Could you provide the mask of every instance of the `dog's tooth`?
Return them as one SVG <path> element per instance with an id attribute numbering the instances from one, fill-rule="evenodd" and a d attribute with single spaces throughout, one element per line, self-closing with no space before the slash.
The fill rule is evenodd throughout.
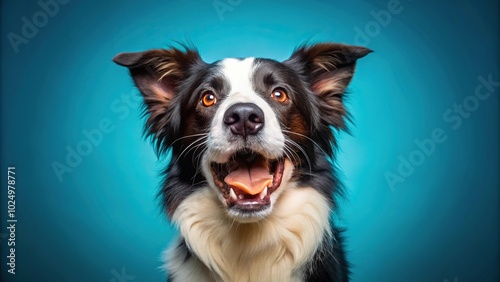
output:
<path id="1" fill-rule="evenodd" d="M 238 195 L 239 200 L 240 199 L 244 199 L 244 197 L 241 193 L 240 195 Z"/>
<path id="2" fill-rule="evenodd" d="M 259 194 L 260 199 L 264 199 L 265 196 L 267 196 L 268 189 L 266 186 L 263 191 Z"/>
<path id="3" fill-rule="evenodd" d="M 233 189 L 231 187 L 230 189 L 230 197 L 233 201 L 237 201 L 238 198 L 237 197 Z"/>

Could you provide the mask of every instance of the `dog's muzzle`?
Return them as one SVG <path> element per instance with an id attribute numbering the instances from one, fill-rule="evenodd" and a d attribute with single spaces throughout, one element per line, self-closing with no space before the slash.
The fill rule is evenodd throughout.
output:
<path id="1" fill-rule="evenodd" d="M 271 206 L 271 194 L 277 190 L 281 184 L 286 163 L 284 157 L 271 150 L 274 139 L 273 133 L 265 125 L 265 113 L 257 104 L 240 102 L 229 106 L 222 115 L 222 127 L 224 128 L 227 153 L 224 157 L 225 161 L 221 162 L 210 161 L 210 170 L 215 184 L 220 190 L 229 210 L 235 215 L 249 217 L 256 213 L 262 213 L 268 211 Z"/>

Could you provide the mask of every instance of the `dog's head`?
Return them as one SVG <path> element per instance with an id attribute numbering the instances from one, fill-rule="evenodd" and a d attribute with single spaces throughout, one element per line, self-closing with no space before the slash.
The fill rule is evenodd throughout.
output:
<path id="1" fill-rule="evenodd" d="M 270 214 L 281 193 L 290 186 L 298 186 L 320 181 L 314 178 L 321 172 L 333 173 L 330 169 L 325 169 L 328 157 L 332 157 L 335 140 L 331 127 L 345 129 L 346 110 L 343 102 L 345 90 L 353 75 L 356 61 L 370 52 L 367 48 L 330 43 L 299 47 L 289 59 L 283 62 L 260 58 L 226 59 L 209 64 L 204 62 L 195 50 L 185 49 L 153 50 L 144 52 L 119 54 L 113 59 L 116 63 L 129 68 L 131 75 L 144 97 L 147 119 L 146 130 L 156 141 L 157 149 L 161 152 L 171 149 L 172 159 L 167 172 L 167 183 L 162 191 L 169 213 L 173 213 L 181 201 L 199 188 L 209 186 L 217 196 L 230 217 L 243 222 L 259 220 Z M 323 183 L 312 186 L 325 187 L 322 192 L 331 196 L 333 187 Z"/>

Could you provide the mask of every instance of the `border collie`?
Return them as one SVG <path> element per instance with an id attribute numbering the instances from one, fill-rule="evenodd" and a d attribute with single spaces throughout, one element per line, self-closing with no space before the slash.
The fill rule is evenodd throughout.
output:
<path id="1" fill-rule="evenodd" d="M 332 43 L 321 43 L 297 48 L 289 59 L 282 62 L 260 58 L 229 58 L 211 63 L 204 62 L 196 50 L 187 47 L 118 54 L 113 61 L 127 68 L 144 98 L 145 114 L 147 118 L 145 129 L 154 141 L 159 154 L 171 152 L 171 160 L 165 172 L 166 177 L 160 195 L 169 218 L 179 229 L 180 237 L 165 254 L 168 281 L 225 281 L 229 282 L 322 281 L 349 281 L 349 272 L 343 249 L 341 231 L 335 226 L 331 216 L 336 207 L 336 199 L 343 193 L 334 166 L 337 132 L 346 128 L 347 113 L 344 103 L 345 90 L 352 78 L 357 60 L 371 52 L 368 48 Z"/>

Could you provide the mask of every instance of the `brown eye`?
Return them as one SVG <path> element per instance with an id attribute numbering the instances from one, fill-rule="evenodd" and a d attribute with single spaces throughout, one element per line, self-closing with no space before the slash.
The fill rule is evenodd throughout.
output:
<path id="1" fill-rule="evenodd" d="M 203 94 L 201 101 L 202 105 L 206 107 L 208 107 L 213 106 L 216 102 L 217 100 L 215 94 L 211 91 L 205 91 Z"/>
<path id="2" fill-rule="evenodd" d="M 288 97 L 284 89 L 280 88 L 275 88 L 277 89 L 274 89 L 271 95 L 271 97 L 275 100 L 279 102 L 284 103 L 288 101 Z"/>

